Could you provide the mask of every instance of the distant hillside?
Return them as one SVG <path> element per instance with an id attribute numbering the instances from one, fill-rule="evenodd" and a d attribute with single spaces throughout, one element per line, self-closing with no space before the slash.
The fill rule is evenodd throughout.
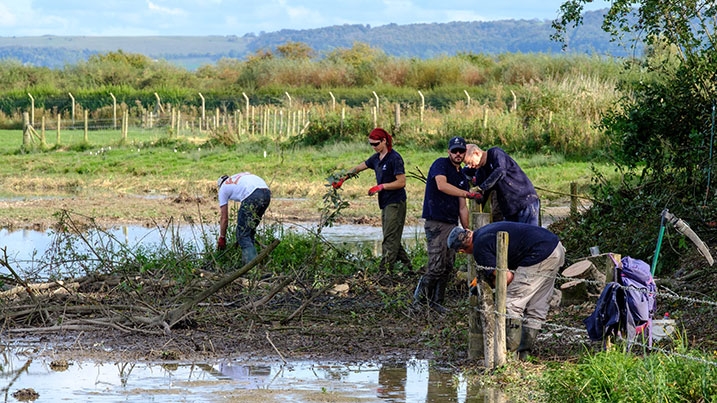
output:
<path id="1" fill-rule="evenodd" d="M 16 60 L 24 64 L 54 68 L 60 68 L 85 60 L 92 54 L 121 50 L 128 53 L 139 53 L 193 70 L 204 64 L 214 64 L 222 58 L 243 59 L 259 50 L 273 49 L 287 42 L 304 42 L 321 55 L 337 48 L 349 48 L 356 42 L 362 42 L 381 49 L 388 55 L 400 57 L 432 58 L 443 55 L 453 55 L 457 53 L 494 54 L 519 52 L 526 53 L 555 53 L 561 51 L 561 45 L 550 40 L 552 32 L 550 20 L 506 20 L 486 22 L 461 22 L 399 25 L 393 24 L 376 27 L 365 25 L 345 25 L 306 30 L 284 30 L 256 35 L 228 36 L 87 37 L 83 36 L 0 37 L 0 58 Z M 609 36 L 600 29 L 604 11 L 585 12 L 583 25 L 571 33 L 568 52 L 621 56 L 628 54 L 624 49 L 609 41 Z"/>

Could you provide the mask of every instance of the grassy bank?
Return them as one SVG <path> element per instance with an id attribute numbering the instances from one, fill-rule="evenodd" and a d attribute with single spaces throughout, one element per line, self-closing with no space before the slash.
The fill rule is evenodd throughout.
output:
<path id="1" fill-rule="evenodd" d="M 275 198 L 303 198 L 319 202 L 326 191 L 327 179 L 334 172 L 350 169 L 374 152 L 364 141 L 333 143 L 315 146 L 290 145 L 264 140 L 242 143 L 235 146 L 223 146 L 206 136 L 170 138 L 164 131 L 144 131 L 130 132 L 128 141 L 122 142 L 117 131 L 93 132 L 89 142 L 81 140 L 82 131 L 69 131 L 63 134 L 63 147 L 51 143 L 45 151 L 19 152 L 22 136 L 20 131 L 0 131 L 0 152 L 5 163 L 0 166 L 0 185 L 7 196 L 105 193 L 127 195 L 186 195 L 208 197 L 215 195 L 215 179 L 221 175 L 248 170 L 267 179 Z M 515 158 L 533 181 L 545 203 L 566 203 L 571 181 L 577 183 L 579 194 L 590 184 L 591 162 L 566 159 L 560 155 L 550 154 L 523 155 L 515 154 Z M 426 174 L 431 164 L 436 158 L 446 155 L 446 151 L 414 146 L 397 138 L 394 147 L 402 154 L 407 172 Z M 376 183 L 371 171 L 366 171 L 357 178 L 347 182 L 342 189 L 344 198 L 366 208 L 351 214 L 375 214 L 375 199 L 366 195 L 367 189 Z M 407 186 L 409 197 L 409 216 L 417 218 L 420 214 L 424 185 L 420 180 L 409 179 Z M 607 174 L 611 172 L 610 165 L 597 164 L 599 170 Z"/>

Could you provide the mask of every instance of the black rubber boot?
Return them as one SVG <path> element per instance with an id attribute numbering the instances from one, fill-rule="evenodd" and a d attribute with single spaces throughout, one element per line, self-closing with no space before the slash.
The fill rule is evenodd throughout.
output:
<path id="1" fill-rule="evenodd" d="M 517 350 L 518 354 L 518 358 L 522 361 L 526 359 L 530 353 L 539 333 L 539 329 L 524 327 L 523 326 L 521 334 L 521 340 Z"/>
<path id="2" fill-rule="evenodd" d="M 432 281 L 426 278 L 426 276 L 422 276 L 419 281 L 417 286 L 414 292 L 413 298 L 414 298 L 413 304 L 418 305 L 432 301 L 434 297 L 435 280 Z"/>
<path id="3" fill-rule="evenodd" d="M 506 318 L 506 345 L 507 351 L 511 353 L 515 353 L 518 349 L 521 342 L 522 334 L 522 319 L 518 318 Z"/>
<path id="4" fill-rule="evenodd" d="M 448 312 L 448 309 L 443 306 L 445 298 L 445 293 L 447 285 L 447 280 L 442 279 L 436 282 L 434 291 L 433 296 L 430 303 L 430 307 L 435 311 L 439 313 L 444 314 Z"/>

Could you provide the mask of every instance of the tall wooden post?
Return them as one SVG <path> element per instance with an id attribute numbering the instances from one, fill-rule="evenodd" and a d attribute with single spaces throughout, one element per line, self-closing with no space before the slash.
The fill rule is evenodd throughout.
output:
<path id="1" fill-rule="evenodd" d="M 56 145 L 58 145 L 58 147 L 61 143 L 61 115 L 58 111 L 57 118 L 57 124 L 56 141 Z"/>
<path id="2" fill-rule="evenodd" d="M 571 182 L 570 185 L 570 211 L 571 215 L 577 214 L 578 205 L 577 192 L 577 183 L 575 182 Z"/>
<path id="3" fill-rule="evenodd" d="M 84 142 L 87 143 L 89 142 L 88 137 L 88 109 L 87 111 L 85 108 L 83 117 L 84 119 Z"/>
<path id="4" fill-rule="evenodd" d="M 35 100 L 33 96 L 29 93 L 28 94 L 27 93 L 28 97 L 29 97 L 31 102 L 30 115 L 29 121 L 30 125 L 34 127 L 35 123 Z"/>
<path id="5" fill-rule="evenodd" d="M 496 368 L 502 366 L 506 363 L 506 331 L 505 327 L 506 309 L 507 280 L 508 258 L 508 246 L 509 238 L 508 233 L 504 231 L 500 231 L 497 235 L 497 246 L 496 266 L 495 301 L 495 318 L 496 322 L 495 343 L 495 364 Z"/>
<path id="6" fill-rule="evenodd" d="M 27 149 L 30 145 L 31 141 L 30 122 L 29 113 L 27 112 L 23 112 L 22 117 L 23 115 L 23 138 L 22 143 L 23 149 Z"/>
<path id="7" fill-rule="evenodd" d="M 45 117 L 44 114 L 41 118 L 41 144 L 43 148 L 47 146 L 45 134 L 46 125 L 45 124 Z"/>
<path id="8" fill-rule="evenodd" d="M 71 119 L 73 127 L 73 131 L 74 130 L 75 118 L 75 109 L 76 105 L 75 104 L 75 100 L 74 96 L 70 93 L 68 93 L 68 94 L 72 101 L 71 104 Z"/>
<path id="9" fill-rule="evenodd" d="M 394 130 L 398 130 L 399 129 L 401 124 L 401 120 L 400 111 L 401 111 L 399 102 L 395 104 Z"/>
<path id="10" fill-rule="evenodd" d="M 110 91 L 110 95 L 113 101 L 113 129 L 117 130 L 117 101 L 115 96 Z"/>
<path id="11" fill-rule="evenodd" d="M 478 359 L 482 356 L 484 359 L 484 366 L 490 369 L 493 365 L 493 333 L 494 323 L 493 316 L 487 314 L 494 311 L 493 306 L 493 294 L 491 288 L 486 282 L 482 281 L 482 273 L 478 273 L 473 258 L 472 253 L 469 258 L 470 262 L 468 276 L 469 283 L 476 277 L 478 285 L 478 295 L 469 295 L 469 303 L 471 308 L 468 319 L 469 323 L 468 358 L 472 360 Z M 469 205 L 471 210 L 471 215 L 470 219 L 471 227 L 475 230 L 490 223 L 490 213 L 482 213 L 481 204 L 474 201 L 469 201 Z"/>

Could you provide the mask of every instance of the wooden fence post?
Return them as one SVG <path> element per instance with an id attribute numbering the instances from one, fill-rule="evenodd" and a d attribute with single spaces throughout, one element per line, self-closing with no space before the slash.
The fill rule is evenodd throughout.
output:
<path id="1" fill-rule="evenodd" d="M 254 111 L 250 112 L 250 104 L 249 99 L 246 93 L 242 92 L 242 94 L 245 100 L 245 105 L 246 123 L 247 133 L 250 133 L 249 129 L 251 127 L 250 124 L 250 113 L 252 113 L 252 119 L 253 117 L 253 112 Z M 253 134 L 252 130 L 251 134 Z"/>
<path id="2" fill-rule="evenodd" d="M 577 192 L 577 183 L 575 182 L 571 182 L 570 185 L 570 211 L 571 215 L 573 215 L 577 214 L 578 203 Z"/>
<path id="3" fill-rule="evenodd" d="M 203 126 L 206 119 L 205 99 L 202 93 L 198 93 L 200 98 L 201 98 L 201 117 L 199 126 L 200 130 L 200 132 L 202 131 L 204 126 Z"/>
<path id="4" fill-rule="evenodd" d="M 34 127 L 35 121 L 35 109 L 34 98 L 30 93 L 26 94 L 29 96 L 31 102 L 30 115 L 30 119 L 29 121 L 30 125 Z"/>
<path id="5" fill-rule="evenodd" d="M 380 113 L 379 98 L 376 92 L 374 91 L 372 91 L 373 94 L 375 99 L 375 103 L 376 115 L 379 115 Z M 376 127 L 376 124 L 374 124 L 374 127 Z"/>
<path id="6" fill-rule="evenodd" d="M 23 112 L 23 128 L 22 147 L 23 149 L 27 149 L 30 145 L 31 141 L 30 123 L 29 118 L 29 113 L 27 112 Z"/>
<path id="7" fill-rule="evenodd" d="M 398 130 L 399 129 L 401 124 L 401 120 L 400 111 L 401 111 L 399 103 L 396 103 L 395 106 L 394 128 L 394 130 Z"/>
<path id="8" fill-rule="evenodd" d="M 482 356 L 484 360 L 485 367 L 491 367 L 493 362 L 493 324 L 492 315 L 488 314 L 493 311 L 493 302 L 492 291 L 482 279 L 482 273 L 477 272 L 474 259 L 471 253 L 468 260 L 470 261 L 467 280 L 469 285 L 475 277 L 478 282 L 478 295 L 469 295 L 469 304 L 471 308 L 468 319 L 469 324 L 468 355 L 469 359 L 474 360 Z M 471 226 L 474 230 L 490 223 L 490 214 L 481 212 L 480 204 L 475 202 L 471 202 Z M 485 333 L 489 333 L 492 337 L 485 337 Z M 483 288 L 484 284 L 487 288 Z"/>
<path id="9" fill-rule="evenodd" d="M 89 142 L 88 137 L 88 110 L 86 109 L 85 108 L 83 116 L 84 122 L 84 142 L 87 143 Z"/>
<path id="10" fill-rule="evenodd" d="M 424 117 L 425 102 L 425 98 L 421 91 L 419 90 L 418 92 L 421 98 L 420 115 L 420 122 L 423 123 Z"/>
<path id="11" fill-rule="evenodd" d="M 71 99 L 71 119 L 73 127 L 74 127 L 75 121 L 75 100 L 74 96 L 70 93 L 68 93 Z"/>
<path id="12" fill-rule="evenodd" d="M 505 326 L 506 318 L 507 271 L 508 269 L 508 248 L 509 238 L 508 233 L 504 231 L 500 231 L 497 235 L 496 244 L 497 251 L 496 262 L 495 303 L 495 312 L 496 327 L 495 338 L 495 368 L 502 366 L 506 363 L 506 330 Z"/>
<path id="13" fill-rule="evenodd" d="M 117 130 L 117 104 L 116 97 L 110 91 L 110 95 L 113 100 L 113 129 Z"/>
<path id="14" fill-rule="evenodd" d="M 46 147 L 47 146 L 45 132 L 46 126 L 45 122 L 45 118 L 44 114 L 41 118 L 41 143 L 42 147 Z"/>
<path id="15" fill-rule="evenodd" d="M 58 145 L 58 147 L 61 143 L 61 114 L 62 113 L 58 112 L 57 117 L 57 124 L 56 141 L 56 145 Z"/>

